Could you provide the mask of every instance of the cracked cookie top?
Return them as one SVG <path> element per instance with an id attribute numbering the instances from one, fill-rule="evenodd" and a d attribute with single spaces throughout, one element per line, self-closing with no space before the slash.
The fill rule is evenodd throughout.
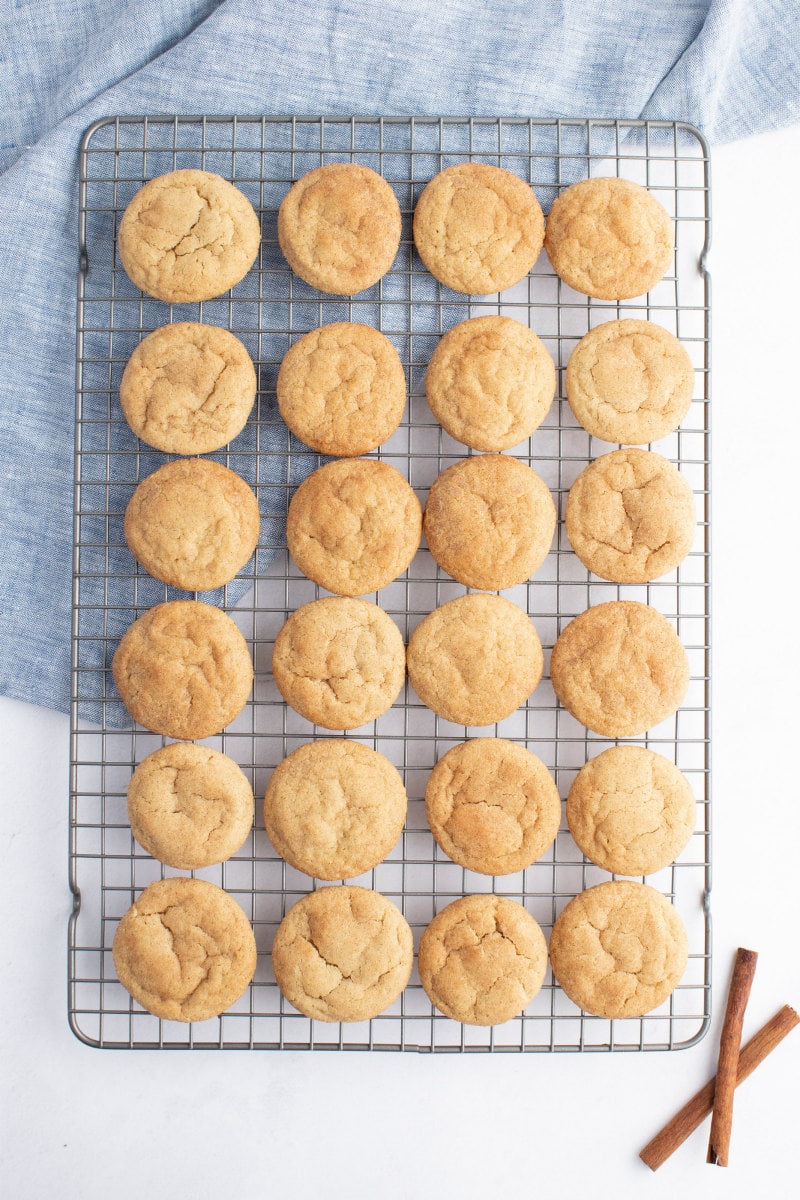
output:
<path id="1" fill-rule="evenodd" d="M 688 959 L 688 944 L 686 931 L 678 912 L 666 898 L 650 886 L 631 881 L 611 881 L 589 888 L 570 901 L 555 922 L 550 942 L 550 957 L 554 975 L 567 996 L 584 1011 L 606 1018 L 638 1017 L 655 1009 L 669 997 L 683 975 Z"/>
<path id="2" fill-rule="evenodd" d="M 394 1002 L 408 983 L 413 963 L 413 941 L 411 929 L 397 907 L 378 892 L 351 885 L 322 888 L 304 897 L 287 912 L 275 935 L 272 958 L 277 984 L 288 1001 L 304 1015 L 323 1021 L 364 1021 L 376 1016 Z"/>
<path id="3" fill-rule="evenodd" d="M 551 546 L 556 524 L 556 510 L 548 487 L 532 469 L 517 459 L 499 454 L 487 454 L 464 459 L 443 471 L 434 482 L 430 490 L 424 513 L 424 529 L 429 549 L 437 563 L 454 578 L 470 587 L 494 591 L 510 587 L 527 580 L 543 562 Z"/>
<path id="4" fill-rule="evenodd" d="M 425 796 L 427 818 L 436 841 L 451 859 L 467 869 L 490 875 L 503 875 L 522 870 L 539 858 L 556 838 L 561 818 L 561 802 L 555 782 L 543 762 L 524 747 L 505 739 L 482 738 L 470 740 L 449 750 L 435 766 L 428 780 Z"/>
<path id="5" fill-rule="evenodd" d="M 279 632 L 273 647 L 272 669 L 275 682 L 285 700 L 306 719 L 327 729 L 346 730 L 359 727 L 385 713 L 397 699 L 405 678 L 405 659 L 402 635 L 394 621 L 375 604 L 364 600 L 340 597 L 326 597 L 306 604 L 292 613 Z"/>
<path id="6" fill-rule="evenodd" d="M 586 295 L 607 300 L 627 299 L 643 295 L 663 277 L 674 258 L 674 229 L 672 219 L 655 196 L 639 185 L 624 179 L 609 177 L 598 177 L 580 181 L 564 190 L 555 200 L 548 216 L 544 242 L 546 252 L 555 271 L 569 286 Z"/>
<path id="7" fill-rule="evenodd" d="M 150 884 L 121 919 L 113 941 L 113 958 L 120 982 L 143 1007 L 160 1018 L 188 1022 L 207 1020 L 224 1012 L 242 995 L 254 975 L 257 959 L 256 943 L 251 925 L 239 904 L 222 889 L 206 881 L 181 877 L 162 880 Z"/>
<path id="8" fill-rule="evenodd" d="M 231 618 L 212 605 L 193 600 L 165 602 L 148 610 L 132 624 L 123 636 L 113 658 L 113 676 L 122 701 L 133 719 L 149 730 L 178 739 L 200 739 L 214 735 L 237 716 L 246 703 L 253 683 L 253 667 L 246 640 Z"/>
<path id="9" fill-rule="evenodd" d="M 610 872 L 625 875 L 646 875 L 659 871 L 674 861 L 687 844 L 695 829 L 696 803 L 688 780 L 675 765 L 661 755 L 640 746 L 615 746 L 604 751 L 581 768 L 570 789 L 566 807 L 568 824 L 576 844 L 591 861 Z"/>
<path id="10" fill-rule="evenodd" d="M 308 172 L 294 184 L 280 205 L 277 229 L 280 247 L 292 270 L 307 283 L 324 292 L 342 295 L 353 295 L 373 285 L 389 270 L 397 253 L 401 232 L 401 216 L 398 202 L 390 185 L 375 171 L 356 163 L 332 163 Z"/>
<path id="11" fill-rule="evenodd" d="M 578 343 L 570 355 L 566 375 L 566 393 L 571 409 L 579 422 L 590 434 L 609 442 L 640 445 L 656 441 L 678 428 L 691 404 L 694 385 L 694 368 L 686 350 L 674 335 L 653 322 L 625 319 L 606 322 L 589 331 Z"/>
<path id="12" fill-rule="evenodd" d="M 282 417 L 291 431 L 306 445 L 322 454 L 349 457 L 367 453 L 387 441 L 399 426 L 406 405 L 406 380 L 400 357 L 391 342 L 377 330 L 358 323 L 340 322 L 322 326 L 307 333 L 291 346 L 281 363 L 277 383 L 277 400 Z"/>
<path id="13" fill-rule="evenodd" d="M 418 961 L 420 980 L 432 1003 L 448 1017 L 466 1024 L 485 1026 L 498 1024 L 517 1016 L 541 989 L 547 966 L 547 944 L 538 923 L 519 903 L 499 896 L 485 894 L 462 897 L 439 912 L 424 932 L 420 941 Z"/>
<path id="14" fill-rule="evenodd" d="M 238 765 L 226 755 L 209 747 L 176 742 L 157 750 L 139 763 L 132 775 L 127 792 L 128 815 L 133 836 L 156 859 L 176 869 L 192 870 L 225 861 L 241 847 L 253 826 L 254 800 L 252 788 Z"/>
<path id="15" fill-rule="evenodd" d="M 522 443 L 541 424 L 553 401 L 556 379 L 554 362 L 537 335 L 519 321 L 500 316 L 475 317 L 456 325 L 441 338 L 428 366 L 425 383 L 428 402 L 438 421 L 453 438 L 477 450 L 501 451 Z"/>
<path id="16" fill-rule="evenodd" d="M 656 453 L 636 448 L 625 448 L 599 457 L 586 467 L 570 488 L 566 511 L 566 532 L 573 549 L 587 568 L 604 579 L 622 583 L 644 583 L 660 577 L 675 569 L 691 550 L 695 527 L 695 505 L 692 488 L 671 462 Z"/>
<path id="17" fill-rule="evenodd" d="M 316 470 L 298 487 L 289 506 L 286 528 L 287 544 L 293 559 L 306 576 L 330 591 L 344 596 L 355 596 L 379 590 L 405 571 L 419 547 L 422 527 L 422 512 L 420 504 L 410 485 L 393 466 L 371 459 L 349 459 L 327 464 Z"/>
<path id="18" fill-rule="evenodd" d="M 134 196 L 123 214 L 118 236 L 118 248 L 123 267 L 135 285 L 148 294 L 166 302 L 190 302 L 210 299 L 223 293 L 241 280 L 253 264 L 259 252 L 261 236 L 260 221 L 250 202 L 238 188 L 217 174 L 185 168 L 149 180 Z"/>
<path id="19" fill-rule="evenodd" d="M 403 832 L 408 798 L 400 774 L 387 758 L 370 748 L 352 740 L 331 739 L 308 743 L 297 748 L 276 767 L 267 786 L 264 804 L 265 827 L 275 849 L 293 867 L 321 880 L 349 879 L 370 870 L 385 858 Z"/>
<path id="20" fill-rule="evenodd" d="M 571 620 L 560 634 L 552 651 L 550 669 L 553 687 L 560 702 L 578 720 L 595 732 L 611 738 L 637 736 L 673 714 L 681 705 L 689 684 L 689 665 L 686 652 L 668 619 L 646 604 L 634 601 L 611 601 L 590 608 Z"/>
<path id="21" fill-rule="evenodd" d="M 454 723 L 469 726 L 489 725 L 507 717 L 527 699 L 540 680 L 543 666 L 541 643 L 532 622 L 521 609 L 503 597 L 483 594 L 470 594 L 452 600 L 437 608 L 422 620 L 410 638 L 407 655 L 409 679 L 421 700 L 438 715 Z"/>
<path id="22" fill-rule="evenodd" d="M 531 186 L 509 171 L 483 163 L 467 162 L 449 167 L 435 176 L 424 189 L 414 210 L 413 235 L 416 248 L 425 266 L 439 281 L 457 292 L 482 295 L 503 291 L 527 276 L 542 249 L 545 217 Z"/>

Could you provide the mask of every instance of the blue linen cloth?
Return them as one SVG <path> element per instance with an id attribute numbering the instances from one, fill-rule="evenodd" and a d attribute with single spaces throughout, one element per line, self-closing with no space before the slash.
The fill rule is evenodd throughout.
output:
<path id="1" fill-rule="evenodd" d="M 0 693 L 66 711 L 69 701 L 77 190 L 78 147 L 82 133 L 94 120 L 107 115 L 172 113 L 466 115 L 647 117 L 690 121 L 717 143 L 793 122 L 800 118 L 800 9 L 795 0 L 447 0 L 295 0 L 290 4 L 248 0 L 44 0 L 9 0 L 1 17 L 0 64 L 0 521 Z"/>

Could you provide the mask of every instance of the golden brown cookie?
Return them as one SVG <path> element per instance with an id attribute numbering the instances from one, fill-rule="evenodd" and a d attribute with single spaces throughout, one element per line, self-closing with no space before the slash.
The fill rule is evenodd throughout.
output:
<path id="1" fill-rule="evenodd" d="M 673 714 L 681 705 L 689 684 L 689 666 L 686 653 L 670 622 L 654 609 L 636 601 L 612 601 L 592 607 L 569 622 L 557 640 L 552 652 L 550 668 L 553 687 L 560 702 L 578 720 L 594 731 L 610 738 L 637 736 Z"/>
<path id="2" fill-rule="evenodd" d="M 481 594 L 470 594 L 447 602 L 424 618 L 410 638 L 407 656 L 409 679 L 421 700 L 438 715 L 457 724 L 476 726 L 492 724 L 508 716 L 526 701 L 540 680 L 543 666 L 541 643 L 533 624 L 522 610 L 503 597 Z"/>
<path id="3" fill-rule="evenodd" d="M 401 232 L 401 216 L 398 202 L 389 184 L 371 168 L 355 163 L 333 163 L 317 168 L 302 176 L 292 187 L 280 205 L 278 216 L 278 238 L 281 249 L 293 271 L 311 286 L 328 293 L 351 295 L 370 287 L 389 270 L 397 253 Z"/>
<path id="4" fill-rule="evenodd" d="M 678 428 L 691 404 L 694 386 L 694 370 L 689 355 L 675 336 L 654 322 L 625 319 L 606 322 L 589 331 L 579 342 L 569 358 L 566 375 L 566 393 L 571 408 L 578 421 L 590 434 L 609 442 L 640 445 L 656 441 Z"/>
<path id="5" fill-rule="evenodd" d="M 517 459 L 503 455 L 487 454 L 464 459 L 442 472 L 432 485 L 425 508 L 424 529 L 429 549 L 437 563 L 454 578 L 470 587 L 495 591 L 510 587 L 527 580 L 543 562 L 551 546 L 556 524 L 556 509 L 547 485 L 531 468 Z"/>
<path id="6" fill-rule="evenodd" d="M 422 527 L 421 506 L 410 485 L 396 469 L 386 463 L 371 459 L 348 459 L 324 465 L 310 475 L 297 489 L 289 506 L 286 529 L 288 548 L 295 562 L 305 575 L 328 590 L 341 595 L 355 596 L 379 590 L 407 569 L 419 546 Z"/>
<path id="7" fill-rule="evenodd" d="M 574 780 L 568 796 L 566 810 L 570 831 L 579 848 L 593 862 L 609 872 L 627 875 L 646 875 L 659 871 L 674 861 L 687 844 L 695 829 L 696 803 L 687 779 L 671 761 L 643 747 L 626 745 L 611 747 L 585 764 Z"/>
<path id="8" fill-rule="evenodd" d="M 597 177 L 581 181 L 569 187 L 555 199 L 548 217 L 544 243 L 551 264 L 562 280 L 579 292 L 606 300 L 626 299 L 643 295 L 663 277 L 673 261 L 674 247 L 674 228 L 672 219 L 654 195 L 639 185 L 621 178 Z"/>
<path id="9" fill-rule="evenodd" d="M 406 380 L 400 357 L 391 342 L 377 330 L 361 324 L 342 322 L 322 326 L 307 333 L 291 346 L 280 366 L 277 383 L 277 400 L 282 417 L 291 431 L 306 445 L 322 454 L 349 457 L 365 454 L 386 442 L 399 426 L 406 405 Z"/>
<path id="10" fill-rule="evenodd" d="M 566 512 L 566 533 L 574 551 L 589 570 L 605 579 L 621 583 L 644 583 L 660 577 L 675 569 L 691 549 L 695 528 L 695 506 L 693 492 L 686 480 L 669 461 L 656 453 L 636 448 L 625 448 L 599 457 L 586 467 L 570 488 Z"/>
<path id="11" fill-rule="evenodd" d="M 434 1005 L 448 1017 L 466 1024 L 486 1026 L 502 1023 L 518 1015 L 541 989 L 547 966 L 547 944 L 538 923 L 519 903 L 503 897 L 485 894 L 462 897 L 439 912 L 424 932 L 420 941 L 418 965 L 421 984 Z"/>
<path id="12" fill-rule="evenodd" d="M 302 1013 L 319 1021 L 365 1021 L 379 1014 L 396 1000 L 409 981 L 413 960 L 413 940 L 410 927 L 396 906 L 378 892 L 351 885 L 324 888 L 305 896 L 292 907 L 282 921 L 275 936 L 272 953 L 273 967 L 278 985 L 287 1000 Z"/>
<path id="13" fill-rule="evenodd" d="M 169 744 L 146 757 L 136 768 L 129 783 L 127 796 L 128 814 L 133 836 L 155 858 L 169 866 L 183 870 L 193 870 L 225 861 L 243 845 L 253 825 L 254 801 L 252 788 L 239 766 L 228 756 L 206 746 L 178 742 Z"/>
<path id="14" fill-rule="evenodd" d="M 359 727 L 385 713 L 397 698 L 404 683 L 405 669 L 403 638 L 395 622 L 377 605 L 360 599 L 326 597 L 307 604 L 291 614 L 276 638 L 272 658 L 272 669 L 275 682 L 287 703 L 308 720 L 327 729 L 346 730 Z"/>
<path id="15" fill-rule="evenodd" d="M 126 508 L 123 531 L 131 553 L 152 576 L 172 586 L 192 591 L 205 591 L 225 585 L 241 570 L 253 554 L 259 538 L 260 518 L 258 502 L 251 488 L 239 475 L 214 461 L 198 458 L 169 461 L 144 479 L 136 488 Z"/>
<path id="16" fill-rule="evenodd" d="M 305 744 L 297 748 L 274 769 L 265 794 L 264 813 L 266 831 L 277 852 L 295 868 L 319 879 L 337 880 L 355 877 L 373 868 L 386 857 L 402 833 L 407 809 L 407 797 L 401 776 L 388 759 L 363 744 L 350 740 L 329 739 Z"/>
<path id="17" fill-rule="evenodd" d="M 414 211 L 413 236 L 417 250 L 425 266 L 439 281 L 457 292 L 483 295 L 505 290 L 527 276 L 543 247 L 544 219 L 540 205 L 531 187 L 516 175 L 504 169 L 482 163 L 468 162 L 450 167 L 436 175 L 423 190 Z"/>
<path id="18" fill-rule="evenodd" d="M 553 360 L 535 333 L 519 321 L 500 316 L 484 316 L 461 322 L 445 334 L 436 347 L 426 373 L 426 395 L 432 411 L 445 430 L 458 441 L 477 450 L 500 451 L 513 447 L 529 437 L 541 423 L 549 410 L 555 393 L 556 378 Z"/>
<path id="19" fill-rule="evenodd" d="M 254 974 L 258 955 L 251 925 L 239 904 L 222 889 L 203 880 L 179 877 L 157 881 L 149 885 L 121 919 L 113 941 L 113 957 L 119 980 L 139 1004 L 160 1018 L 186 1022 L 203 1021 L 223 1013 L 243 994 Z"/>
<path id="20" fill-rule="evenodd" d="M 123 267 L 135 285 L 160 300 L 179 303 L 206 300 L 220 295 L 240 281 L 252 266 L 259 252 L 261 237 L 260 221 L 250 202 L 238 188 L 218 175 L 206 171 L 183 169 L 150 179 L 134 196 L 126 208 L 119 228 L 118 247 Z"/>
<path id="21" fill-rule="evenodd" d="M 253 407 L 257 389 L 256 374 L 248 352 L 239 339 L 225 329 L 193 322 L 181 322 L 159 328 L 145 337 L 134 351 L 125 367 L 120 385 L 120 402 L 125 417 L 133 432 L 147 444 L 167 453 L 190 455 L 208 453 L 223 447 L 241 432 Z"/>
<path id="22" fill-rule="evenodd" d="M 253 684 L 253 666 L 247 643 L 232 619 L 214 606 L 197 601 L 176 601 L 156 605 L 136 620 L 123 636 L 113 658 L 113 677 L 123 703 L 134 720 L 151 731 L 179 739 L 201 739 L 216 734 L 244 709 Z"/>
<path id="23" fill-rule="evenodd" d="M 482 738 L 470 740 L 452 748 L 437 763 L 429 778 L 425 794 L 427 819 L 436 841 L 451 859 L 467 869 L 490 875 L 503 875 L 523 870 L 541 856 L 555 839 L 561 820 L 561 802 L 554 780 L 542 761 L 522 746 L 505 739 Z"/>
<path id="24" fill-rule="evenodd" d="M 680 980 L 688 962 L 688 943 L 685 927 L 676 909 L 663 895 L 647 885 L 631 881 L 611 881 L 584 890 L 569 902 L 555 922 L 550 943 L 550 956 L 553 972 L 559 984 L 573 1002 L 585 1011 L 606 1018 L 638 1017 L 655 1009 L 668 998 Z"/>

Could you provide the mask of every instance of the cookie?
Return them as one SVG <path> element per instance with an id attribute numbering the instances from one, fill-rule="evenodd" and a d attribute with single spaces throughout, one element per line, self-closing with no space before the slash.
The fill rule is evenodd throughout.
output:
<path id="1" fill-rule="evenodd" d="M 250 202 L 238 188 L 217 174 L 185 168 L 151 179 L 134 195 L 123 215 L 118 234 L 118 248 L 123 267 L 134 284 L 149 295 L 164 301 L 180 303 L 207 300 L 226 292 L 246 275 L 258 256 L 261 238 L 260 221 Z"/>
<path id="2" fill-rule="evenodd" d="M 120 384 L 120 400 L 123 413 L 134 434 L 147 444 L 166 453 L 189 455 L 210 453 L 228 444 L 245 426 L 256 396 L 257 382 L 252 360 L 243 344 L 227 330 L 194 322 L 181 322 L 156 329 L 140 342 L 127 363 Z"/>
<path id="3" fill-rule="evenodd" d="M 419 946 L 418 967 L 423 988 L 436 1008 L 452 1019 L 466 1024 L 484 1026 L 499 1024 L 517 1016 L 541 989 L 547 966 L 547 944 L 538 923 L 519 903 L 499 896 L 485 894 L 462 897 L 439 912 L 423 933 Z"/>
<path id="4" fill-rule="evenodd" d="M 470 587 L 495 591 L 511 587 L 528 579 L 543 562 L 551 546 L 556 526 L 556 509 L 547 485 L 532 469 L 517 459 L 502 455 L 488 454 L 464 459 L 442 472 L 432 485 L 425 508 L 424 529 L 429 549 L 437 563 L 454 578 Z"/>
<path id="5" fill-rule="evenodd" d="M 592 607 L 569 622 L 558 638 L 552 652 L 550 668 L 553 687 L 560 702 L 576 719 L 595 732 L 612 739 L 639 735 L 673 714 L 683 702 L 689 683 L 689 666 L 686 653 L 670 622 L 654 609 L 636 601 L 612 601 Z"/>
<path id="6" fill-rule="evenodd" d="M 299 486 L 289 505 L 286 528 L 287 545 L 294 560 L 304 575 L 332 592 L 348 597 L 379 590 L 407 569 L 419 547 L 422 527 L 422 508 L 409 484 L 397 470 L 386 463 L 370 459 L 350 459 L 326 464 L 315 471 Z"/>
<path id="7" fill-rule="evenodd" d="M 406 405 L 406 380 L 400 357 L 391 342 L 377 330 L 361 324 L 342 322 L 322 326 L 307 333 L 291 346 L 281 363 L 277 381 L 277 399 L 280 412 L 289 429 L 307 446 L 324 455 L 350 457 L 365 454 L 386 442 L 399 426 Z"/>
<path id="8" fill-rule="evenodd" d="M 671 761 L 643 747 L 627 745 L 611 747 L 585 764 L 574 780 L 567 799 L 566 812 L 571 833 L 580 850 L 595 864 L 610 872 L 625 875 L 646 875 L 659 871 L 674 861 L 685 847 L 695 830 L 696 803 L 688 780 Z"/>
<path id="9" fill-rule="evenodd" d="M 435 766 L 429 778 L 425 793 L 426 815 L 432 832 L 438 844 L 451 859 L 467 869 L 489 875 L 503 875 L 523 870 L 540 857 L 555 839 L 561 820 L 561 802 L 554 780 L 542 761 L 522 746 L 504 739 L 482 738 L 470 740 L 449 750 Z"/>
<path id="10" fill-rule="evenodd" d="M 501 451 L 517 445 L 529 437 L 545 418 L 554 398 L 556 379 L 554 362 L 537 335 L 518 321 L 503 316 L 484 316 L 461 322 L 446 333 L 439 342 L 428 366 L 425 383 L 428 403 L 436 418 L 451 437 L 472 448 L 483 451 Z"/>
<path id="11" fill-rule="evenodd" d="M 677 429 L 689 410 L 694 390 L 694 368 L 686 350 L 674 335 L 653 322 L 626 319 L 606 322 L 589 331 L 577 344 L 568 361 L 566 375 L 566 395 L 575 417 L 590 434 L 609 442 L 640 445 L 656 441 Z"/>
<path id="12" fill-rule="evenodd" d="M 234 578 L 252 556 L 258 542 L 260 523 L 258 500 L 249 485 L 237 474 L 216 462 L 198 457 L 167 462 L 142 481 L 135 490 L 126 508 L 124 523 L 125 539 L 134 558 L 154 577 L 172 586 L 192 591 L 204 591 L 220 587 Z"/>
<path id="13" fill-rule="evenodd" d="M 562 280 L 577 291 L 596 298 L 616 300 L 641 296 L 659 282 L 674 260 L 674 222 L 655 196 L 639 185 L 621 178 L 598 177 L 581 181 L 565 189 L 555 200 L 548 217 L 544 243 L 550 263 Z"/>
<path id="14" fill-rule="evenodd" d="M 343 295 L 352 295 L 372 286 L 390 269 L 398 250 L 401 232 L 401 216 L 398 202 L 389 184 L 372 169 L 356 163 L 333 163 L 317 168 L 302 176 L 291 188 L 279 207 L 277 229 L 280 248 L 293 271 L 308 284 L 324 292 Z"/>
<path id="15" fill-rule="evenodd" d="M 297 748 L 276 767 L 267 786 L 264 804 L 265 828 L 276 851 L 293 867 L 319 879 L 336 880 L 355 877 L 373 868 L 386 857 L 402 833 L 407 809 L 407 795 L 399 772 L 384 756 L 356 741 L 332 739 L 308 743 Z"/>
<path id="16" fill-rule="evenodd" d="M 352 886 L 327 887 L 305 896 L 292 907 L 282 921 L 275 936 L 272 953 L 273 968 L 279 988 L 288 1001 L 304 1015 L 327 1022 L 364 1021 L 377 1016 L 396 1000 L 409 981 L 413 960 L 413 941 L 410 927 L 396 906 L 378 892 Z"/>
<path id="17" fill-rule="evenodd" d="M 113 677 L 123 703 L 133 719 L 151 731 L 178 739 L 201 739 L 216 734 L 239 714 L 247 702 L 253 683 L 253 667 L 247 643 L 232 619 L 214 606 L 197 601 L 178 601 L 159 604 L 136 619 L 122 638 L 112 660 Z"/>
<path id="18" fill-rule="evenodd" d="M 574 551 L 589 570 L 605 579 L 621 583 L 645 583 L 660 577 L 675 569 L 690 551 L 694 536 L 696 515 L 693 492 L 687 481 L 669 461 L 656 453 L 636 448 L 625 448 L 599 457 L 586 467 L 570 488 L 566 510 L 566 533 Z"/>
<path id="19" fill-rule="evenodd" d="M 133 836 L 147 852 L 164 864 L 182 870 L 193 870 L 225 861 L 241 848 L 253 826 L 254 800 L 252 788 L 238 765 L 228 756 L 210 748 L 189 743 L 171 743 L 146 757 L 136 768 L 129 783 L 127 795 L 128 814 Z"/>
<path id="20" fill-rule="evenodd" d="M 503 720 L 526 701 L 540 680 L 543 666 L 542 647 L 533 624 L 522 610 L 503 597 L 481 594 L 470 594 L 452 600 L 437 608 L 422 620 L 410 638 L 407 656 L 409 679 L 420 699 L 438 715 L 452 722 L 466 726 L 484 726 Z"/>
<path id="21" fill-rule="evenodd" d="M 423 263 L 436 279 L 457 292 L 482 295 L 503 291 L 523 279 L 532 268 L 542 248 L 544 233 L 544 217 L 536 196 L 528 184 L 510 171 L 482 163 L 466 162 L 448 168 L 438 174 L 427 184 L 418 200 L 413 216 L 413 239 Z"/>
<path id="22" fill-rule="evenodd" d="M 308 603 L 292 613 L 279 632 L 274 644 L 272 666 L 275 682 L 285 700 L 306 719 L 324 728 L 342 730 L 357 728 L 385 713 L 397 699 L 404 682 L 405 670 L 403 638 L 395 622 L 375 604 L 360 599 L 327 597 Z"/>
<path id="23" fill-rule="evenodd" d="M 550 956 L 553 973 L 567 996 L 584 1011 L 605 1018 L 641 1017 L 661 1005 L 673 992 L 685 970 L 688 959 L 688 941 L 683 921 L 674 907 L 663 895 L 647 885 L 630 881 L 611 881 L 589 888 L 571 900 L 556 920 L 550 940 Z"/>
<path id="24" fill-rule="evenodd" d="M 203 880 L 179 877 L 156 881 L 148 886 L 122 918 L 115 933 L 112 950 L 118 979 L 140 1005 L 159 1018 L 187 1022 L 203 1021 L 223 1013 L 243 994 L 255 972 L 257 957 L 256 944 L 251 925 L 239 904 L 221 888 Z"/>

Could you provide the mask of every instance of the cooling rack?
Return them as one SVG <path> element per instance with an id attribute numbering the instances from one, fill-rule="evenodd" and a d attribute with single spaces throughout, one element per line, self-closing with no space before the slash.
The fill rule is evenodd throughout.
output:
<path id="1" fill-rule="evenodd" d="M 705 1033 L 710 1016 L 709 709 L 709 281 L 705 266 L 710 228 L 708 151 L 700 133 L 685 124 L 653 121 L 420 118 L 208 117 L 113 117 L 92 125 L 82 141 L 80 166 L 70 823 L 69 1021 L 75 1034 L 88 1045 L 117 1048 L 294 1048 L 473 1052 L 670 1050 L 692 1045 Z M 678 465 L 696 493 L 698 519 L 694 548 L 676 572 L 646 586 L 617 586 L 590 576 L 571 550 L 560 519 L 553 551 L 531 581 L 504 594 L 529 612 L 545 647 L 545 676 L 526 706 L 494 727 L 468 730 L 435 717 L 407 687 L 388 714 L 347 736 L 314 727 L 283 704 L 269 671 L 272 640 L 290 612 L 322 593 L 288 561 L 281 529 L 291 491 L 321 460 L 289 435 L 276 409 L 275 384 L 279 362 L 297 336 L 323 323 L 352 319 L 380 328 L 397 347 L 407 374 L 410 398 L 404 423 L 376 455 L 399 468 L 423 500 L 438 472 L 470 453 L 437 425 L 424 399 L 425 368 L 441 334 L 467 317 L 495 313 L 530 323 L 557 362 L 559 385 L 551 413 L 530 441 L 512 451 L 547 480 L 563 516 L 569 486 L 588 461 L 614 448 L 579 429 L 564 398 L 564 369 L 572 348 L 590 327 L 618 316 L 653 319 L 680 337 L 695 366 L 694 402 L 682 427 L 654 447 Z M 304 1018 L 281 998 L 270 967 L 271 938 L 288 907 L 318 884 L 278 859 L 264 832 L 260 806 L 270 772 L 289 751 L 312 738 L 352 736 L 384 753 L 403 773 L 410 799 L 406 829 L 389 858 L 356 882 L 379 890 L 402 908 L 416 939 L 437 910 L 465 893 L 492 891 L 523 903 L 548 934 L 559 911 L 577 891 L 610 877 L 581 857 L 563 821 L 554 847 L 523 873 L 493 878 L 467 872 L 444 857 L 426 827 L 423 798 L 428 772 L 445 751 L 468 736 L 500 736 L 524 743 L 549 766 L 564 798 L 579 767 L 611 743 L 583 728 L 555 700 L 547 669 L 550 649 L 564 624 L 588 606 L 619 597 L 643 600 L 669 617 L 688 652 L 692 677 L 685 704 L 675 716 L 637 740 L 672 759 L 689 778 L 698 802 L 698 828 L 676 865 L 646 879 L 674 902 L 687 925 L 691 953 L 685 977 L 668 1002 L 645 1018 L 611 1021 L 582 1014 L 548 975 L 541 991 L 521 1016 L 495 1028 L 463 1027 L 433 1010 L 414 973 L 407 989 L 387 1013 L 362 1024 L 329 1025 Z M 253 416 L 241 435 L 217 457 L 255 486 L 263 516 L 261 540 L 253 559 L 232 585 L 201 597 L 227 609 L 252 647 L 256 674 L 253 696 L 243 713 L 210 743 L 235 758 L 252 782 L 256 796 L 256 826 L 241 851 L 225 864 L 195 873 L 229 890 L 252 920 L 260 953 L 256 976 L 241 1000 L 220 1018 L 193 1025 L 161 1021 L 140 1008 L 117 981 L 110 949 L 118 920 L 148 883 L 169 873 L 131 839 L 125 794 L 133 767 L 165 740 L 131 725 L 111 680 L 110 662 L 119 637 L 134 619 L 155 603 L 188 595 L 150 579 L 128 554 L 122 531 L 124 509 L 136 483 L 166 459 L 136 440 L 119 411 L 118 386 L 127 358 L 146 332 L 176 320 L 200 320 L 230 328 L 246 344 L 258 369 L 259 389 Z M 647 186 L 676 219 L 675 266 L 646 297 L 618 304 L 589 299 L 561 284 L 542 255 L 527 280 L 501 295 L 467 298 L 435 283 L 414 253 L 410 227 L 413 206 L 424 184 L 443 167 L 471 159 L 506 167 L 532 184 L 546 212 L 560 188 L 585 176 L 618 174 Z M 205 168 L 231 179 L 249 197 L 262 218 L 263 242 L 255 268 L 230 294 L 202 304 L 170 306 L 142 295 L 127 279 L 116 252 L 116 232 L 126 204 L 146 179 L 181 166 Z M 292 275 L 276 244 L 277 207 L 295 178 L 323 163 L 353 160 L 375 168 L 392 184 L 403 212 L 403 237 L 395 265 L 377 285 L 351 299 L 322 295 Z M 437 605 L 467 590 L 443 574 L 423 547 L 404 576 L 372 597 L 394 617 L 405 635 Z"/>

